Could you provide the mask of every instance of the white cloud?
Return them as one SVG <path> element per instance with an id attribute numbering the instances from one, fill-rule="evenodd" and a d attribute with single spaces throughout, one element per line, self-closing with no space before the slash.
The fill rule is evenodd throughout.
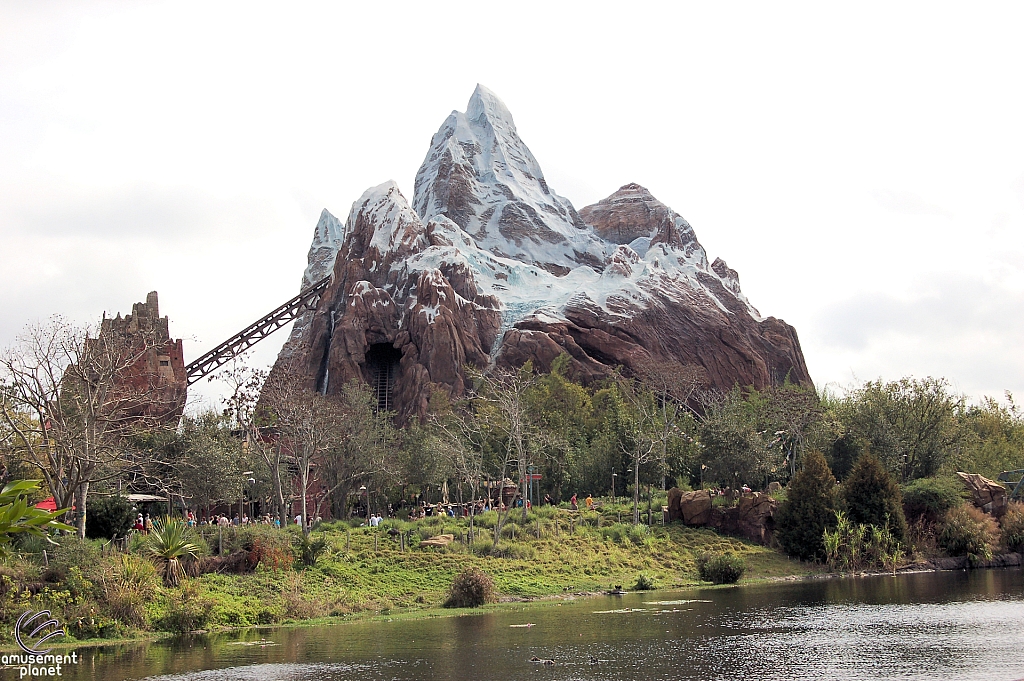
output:
<path id="1" fill-rule="evenodd" d="M 915 193 L 906 191 L 895 191 L 886 189 L 872 192 L 872 195 L 881 206 L 893 212 L 917 215 L 937 215 L 952 217 L 951 212 L 937 205 L 928 203 Z"/>
<path id="2" fill-rule="evenodd" d="M 431 137 L 451 109 L 461 109 L 478 81 L 502 95 L 554 188 L 580 208 L 635 180 L 689 219 L 708 251 L 737 269 L 749 298 L 764 313 L 784 318 L 799 331 L 815 381 L 921 373 L 944 374 L 967 390 L 1024 390 L 1017 357 L 1021 330 L 1012 319 L 1024 286 L 1024 119 L 1024 45 L 1018 34 L 1024 7 L 995 3 L 961 11 L 930 5 L 658 5 L 574 7 L 528 1 L 498 8 L 467 3 L 309 4 L 285 8 L 255 3 L 8 3 L 0 7 L 0 282 L 3 291 L 0 345 L 30 318 L 57 312 L 82 320 L 121 310 L 157 288 L 175 333 L 189 340 L 187 357 L 195 357 L 294 293 L 320 208 L 342 217 L 365 188 L 394 177 L 407 195 Z M 270 362 L 277 339 L 257 347 Z"/>

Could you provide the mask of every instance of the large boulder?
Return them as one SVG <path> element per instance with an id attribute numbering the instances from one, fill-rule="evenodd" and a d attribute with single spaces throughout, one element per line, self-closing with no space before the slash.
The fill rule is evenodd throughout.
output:
<path id="1" fill-rule="evenodd" d="M 706 526 L 710 521 L 712 514 L 712 499 L 711 492 L 707 491 L 693 491 L 681 495 L 680 500 L 680 510 L 682 518 L 685 524 L 692 526 Z"/>
<path id="2" fill-rule="evenodd" d="M 974 505 L 986 512 L 998 515 L 1004 510 L 1008 502 L 1008 493 L 1004 486 L 981 475 L 961 472 L 956 472 L 971 494 Z"/>
<path id="3" fill-rule="evenodd" d="M 779 502 L 768 494 L 755 492 L 751 494 L 745 494 L 741 497 L 737 506 L 738 512 L 738 534 L 766 545 L 772 542 L 774 531 L 774 515 L 778 508 Z"/>
<path id="4" fill-rule="evenodd" d="M 710 491 L 683 492 L 677 488 L 673 488 L 668 491 L 668 505 L 667 516 L 668 522 L 682 520 L 686 525 L 694 527 L 712 527 L 723 533 L 743 537 L 767 545 L 772 544 L 774 532 L 774 515 L 779 505 L 777 500 L 767 493 L 754 492 L 741 495 L 736 505 L 722 508 L 713 507 L 713 497 Z"/>
<path id="5" fill-rule="evenodd" d="M 673 487 L 667 491 L 668 502 L 667 509 L 667 521 L 672 522 L 682 520 L 682 515 L 680 507 L 680 502 L 683 492 L 679 488 Z"/>

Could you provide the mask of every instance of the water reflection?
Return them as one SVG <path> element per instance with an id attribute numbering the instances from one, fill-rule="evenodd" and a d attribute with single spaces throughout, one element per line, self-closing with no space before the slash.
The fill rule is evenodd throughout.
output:
<path id="1" fill-rule="evenodd" d="M 527 605 L 515 610 L 428 620 L 253 631 L 184 638 L 157 644 L 83 651 L 84 663 L 69 676 L 117 681 L 140 678 L 262 681 L 309 679 L 347 680 L 478 679 L 777 679 L 807 678 L 862 679 L 1012 679 L 1024 678 L 1024 596 L 1020 569 L 797 582 L 670 593 L 654 593 Z M 554 666 L 529 661 L 531 657 L 555 660 Z"/>

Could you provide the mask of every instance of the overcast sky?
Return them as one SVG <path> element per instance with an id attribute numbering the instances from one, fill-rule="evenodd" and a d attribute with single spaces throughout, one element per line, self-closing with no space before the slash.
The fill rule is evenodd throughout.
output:
<path id="1" fill-rule="evenodd" d="M 154 289 L 189 362 L 296 293 L 317 217 L 324 206 L 341 219 L 365 188 L 393 178 L 411 201 L 414 177 L 434 133 L 452 109 L 462 110 L 478 81 L 502 97 L 553 189 L 582 208 L 629 182 L 640 183 L 689 220 L 710 256 L 726 259 L 755 307 L 796 327 L 815 384 L 846 386 L 875 377 L 942 376 L 974 399 L 1024 387 L 1024 3 L 807 3 L 400 3 L 191 3 L 176 2 L 0 2 L 0 345 L 9 345 L 26 323 L 57 312 L 82 323 L 121 311 Z M 287 332 L 260 343 L 253 362 L 271 364 Z M 214 404 L 219 387 L 204 383 L 193 397 Z"/>

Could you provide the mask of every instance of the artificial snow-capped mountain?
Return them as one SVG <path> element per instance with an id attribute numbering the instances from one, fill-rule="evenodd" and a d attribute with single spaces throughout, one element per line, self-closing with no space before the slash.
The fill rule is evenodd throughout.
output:
<path id="1" fill-rule="evenodd" d="M 607 256 L 607 244 L 588 229 L 570 202 L 550 189 L 534 156 L 519 137 L 510 112 L 492 92 L 478 85 L 470 100 L 465 113 L 454 111 L 433 137 L 430 149 L 416 177 L 413 206 L 425 222 L 437 217 L 446 217 L 474 239 L 480 247 L 496 255 L 535 265 L 562 276 L 582 263 L 601 267 Z"/>
<path id="2" fill-rule="evenodd" d="M 393 181 L 371 188 L 354 203 L 343 226 L 325 210 L 317 226 L 302 285 L 313 283 L 333 265 L 333 279 L 316 312 L 298 321 L 277 363 L 289 365 L 309 386 L 332 393 L 353 377 L 372 383 L 383 404 L 405 418 L 425 412 L 431 392 L 441 389 L 455 396 L 463 394 L 465 366 L 520 365 L 528 360 L 545 370 L 558 355 L 568 353 L 572 370 L 584 381 L 605 376 L 617 365 L 629 370 L 651 360 L 701 365 L 713 386 L 727 390 L 737 383 L 762 387 L 785 380 L 811 385 L 795 330 L 780 320 L 762 317 L 741 292 L 737 273 L 719 259 L 711 263 L 688 222 L 637 184 L 627 184 L 606 199 L 578 211 L 549 187 L 538 162 L 518 135 L 508 109 L 492 92 L 478 85 L 465 112 L 453 112 L 437 132 L 417 176 L 411 205 Z"/>
<path id="3" fill-rule="evenodd" d="M 303 273 L 299 291 L 303 290 L 331 274 L 344 236 L 344 225 L 326 209 L 323 210 L 314 231 L 314 235 L 307 257 L 307 266 Z M 288 340 L 281 350 L 283 356 L 290 356 L 302 338 L 313 316 L 311 311 L 300 316 L 294 323 Z"/>

